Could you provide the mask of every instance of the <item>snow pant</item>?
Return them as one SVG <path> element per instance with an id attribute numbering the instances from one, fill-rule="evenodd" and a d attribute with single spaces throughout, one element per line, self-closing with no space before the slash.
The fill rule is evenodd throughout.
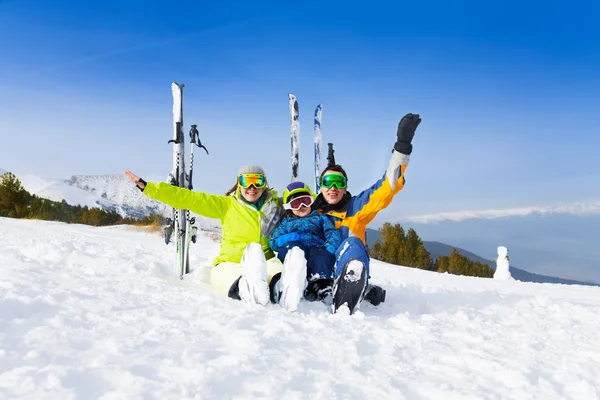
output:
<path id="1" fill-rule="evenodd" d="M 357 237 L 347 237 L 340 245 L 336 251 L 336 259 L 335 278 L 337 278 L 342 272 L 347 263 L 352 260 L 360 260 L 364 265 L 367 278 L 367 284 L 370 273 L 370 258 L 365 244 Z"/>
<path id="2" fill-rule="evenodd" d="M 231 286 L 242 276 L 242 268 L 241 263 L 227 262 L 222 262 L 212 267 L 211 276 L 211 284 L 218 292 L 228 296 Z M 266 261 L 268 282 L 269 284 L 272 278 L 272 277 L 282 271 L 282 264 L 276 256 Z"/>
<path id="3" fill-rule="evenodd" d="M 289 242 L 280 248 L 277 254 L 278 259 L 283 263 L 286 255 L 291 248 L 298 247 L 304 251 L 307 262 L 307 279 L 310 281 L 318 279 L 332 279 L 334 276 L 334 272 L 335 256 L 328 251 L 323 247 L 314 246 L 308 247 L 299 242 Z"/>

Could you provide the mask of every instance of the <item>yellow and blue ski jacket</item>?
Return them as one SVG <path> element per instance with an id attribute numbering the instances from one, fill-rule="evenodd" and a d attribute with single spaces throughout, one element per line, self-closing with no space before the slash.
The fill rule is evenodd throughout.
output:
<path id="1" fill-rule="evenodd" d="M 147 183 L 143 193 L 149 197 L 176 208 L 188 210 L 204 217 L 219 219 L 222 227 L 222 240 L 219 254 L 214 261 L 213 266 L 223 262 L 230 262 L 239 263 L 245 248 L 251 243 L 256 242 L 260 243 L 267 259 L 274 257 L 274 253 L 269 246 L 269 237 L 281 219 L 284 211 L 276 191 L 272 190 L 266 190 L 257 207 L 245 201 L 237 189 L 234 194 L 228 196 L 203 193 L 181 188 L 165 183 Z"/>
<path id="2" fill-rule="evenodd" d="M 404 186 L 404 173 L 408 164 L 409 156 L 398 152 L 394 150 L 386 173 L 373 185 L 356 196 L 352 196 L 347 192 L 340 202 L 334 205 L 328 204 L 320 193 L 312 207 L 331 217 L 336 227 L 340 232 L 342 241 L 351 236 L 356 236 L 365 244 L 366 227 L 375 217 L 377 213 L 389 205 L 394 197 Z"/>

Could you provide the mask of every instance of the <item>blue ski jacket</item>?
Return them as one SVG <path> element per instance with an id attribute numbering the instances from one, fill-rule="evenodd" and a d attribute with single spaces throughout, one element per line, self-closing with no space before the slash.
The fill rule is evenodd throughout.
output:
<path id="1" fill-rule="evenodd" d="M 272 234 L 269 243 L 272 250 L 276 251 L 287 242 L 293 241 L 297 241 L 301 243 L 306 247 L 324 247 L 333 254 L 337 248 L 341 243 L 341 238 L 340 233 L 328 216 L 321 214 L 317 211 L 313 211 L 308 216 L 304 217 L 289 216 L 284 218 Z"/>

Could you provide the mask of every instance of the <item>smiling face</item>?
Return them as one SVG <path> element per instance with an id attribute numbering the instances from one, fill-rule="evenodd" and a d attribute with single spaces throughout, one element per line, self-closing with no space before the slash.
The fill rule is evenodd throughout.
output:
<path id="1" fill-rule="evenodd" d="M 264 192 L 264 189 L 258 189 L 252 185 L 247 188 L 239 187 L 241 195 L 243 196 L 245 200 L 251 203 L 256 203 L 261 197 Z"/>
<path id="2" fill-rule="evenodd" d="M 334 205 L 340 202 L 345 194 L 347 190 L 346 188 L 342 189 L 337 188 L 335 185 L 330 188 L 326 188 L 320 185 L 320 192 L 325 200 L 329 204 Z M 323 176 L 329 174 L 339 174 L 340 172 L 332 170 L 326 170 L 323 174 Z"/>

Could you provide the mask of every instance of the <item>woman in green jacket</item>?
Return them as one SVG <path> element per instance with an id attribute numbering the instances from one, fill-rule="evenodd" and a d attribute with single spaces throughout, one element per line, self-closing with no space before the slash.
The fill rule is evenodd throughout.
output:
<path id="1" fill-rule="evenodd" d="M 219 254 L 214 261 L 211 273 L 211 284 L 218 291 L 235 299 L 240 299 L 248 303 L 266 304 L 270 301 L 269 284 L 272 277 L 282 271 L 282 265 L 269 246 L 269 237 L 283 215 L 283 210 L 276 191 L 268 188 L 264 170 L 258 165 L 247 165 L 239 169 L 236 185 L 225 195 L 208 194 L 177 187 L 166 183 L 156 183 L 146 182 L 129 171 L 124 171 L 128 178 L 147 196 L 176 208 L 189 210 L 199 215 L 220 220 L 222 228 L 222 240 Z"/>

